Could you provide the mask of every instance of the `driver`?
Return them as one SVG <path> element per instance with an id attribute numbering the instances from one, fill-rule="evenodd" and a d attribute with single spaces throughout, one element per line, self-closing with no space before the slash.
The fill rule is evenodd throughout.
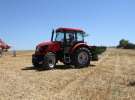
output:
<path id="1" fill-rule="evenodd" d="M 70 43 L 74 41 L 74 34 L 72 33 L 69 34 L 69 39 Z"/>

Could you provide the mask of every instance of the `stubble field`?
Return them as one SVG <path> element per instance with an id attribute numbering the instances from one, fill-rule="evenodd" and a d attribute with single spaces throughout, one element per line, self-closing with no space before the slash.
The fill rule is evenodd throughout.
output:
<path id="1" fill-rule="evenodd" d="M 101 56 L 99 61 L 97 62 L 92 62 L 90 66 L 87 68 L 78 69 L 74 69 L 68 66 L 61 65 L 57 65 L 57 68 L 53 70 L 34 69 L 31 63 L 31 57 L 32 51 L 29 51 L 17 52 L 17 57 L 12 57 L 12 55 L 11 54 L 7 54 L 0 58 L 0 100 L 135 100 L 135 51 L 131 50 L 113 49 L 107 49 L 107 51 Z"/>

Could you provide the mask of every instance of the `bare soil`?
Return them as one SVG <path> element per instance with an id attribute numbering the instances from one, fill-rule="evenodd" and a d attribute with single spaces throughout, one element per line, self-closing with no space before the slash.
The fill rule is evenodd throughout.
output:
<path id="1" fill-rule="evenodd" d="M 107 51 L 102 55 L 100 60 L 97 62 L 92 62 L 90 66 L 88 68 L 74 69 L 70 67 L 72 66 L 57 65 L 57 68 L 53 70 L 36 69 L 32 67 L 31 61 L 31 57 L 32 51 L 17 52 L 17 57 L 12 57 L 12 55 L 11 54 L 7 54 L 1 58 L 0 59 L 0 100 L 135 100 L 135 51 L 131 50 L 113 49 L 107 49 Z"/>

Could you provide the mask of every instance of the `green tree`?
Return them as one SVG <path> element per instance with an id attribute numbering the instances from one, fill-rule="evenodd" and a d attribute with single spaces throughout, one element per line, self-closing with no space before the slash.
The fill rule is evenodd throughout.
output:
<path id="1" fill-rule="evenodd" d="M 129 43 L 129 41 L 124 39 L 121 39 L 119 43 L 119 47 L 126 48 Z"/>

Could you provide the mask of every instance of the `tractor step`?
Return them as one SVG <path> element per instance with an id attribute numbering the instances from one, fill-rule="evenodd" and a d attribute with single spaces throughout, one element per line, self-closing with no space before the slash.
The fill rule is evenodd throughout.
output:
<path id="1" fill-rule="evenodd" d="M 71 62 L 70 57 L 70 55 L 69 54 L 65 54 L 64 57 L 64 62 L 66 63 L 70 63 Z"/>

